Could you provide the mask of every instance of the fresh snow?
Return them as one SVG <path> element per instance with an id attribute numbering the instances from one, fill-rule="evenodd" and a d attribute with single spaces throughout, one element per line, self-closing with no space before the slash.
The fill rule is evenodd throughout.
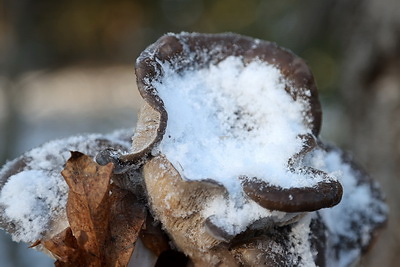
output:
<path id="1" fill-rule="evenodd" d="M 0 202 L 5 208 L 3 216 L 16 223 L 22 226 L 13 235 L 15 241 L 33 242 L 35 240 L 39 239 L 40 235 L 45 232 L 49 225 L 49 218 L 53 215 L 57 216 L 66 204 L 66 189 L 65 184 L 57 175 L 39 170 L 27 170 L 14 175 L 10 179 L 3 188 L 0 195 Z"/>
<path id="2" fill-rule="evenodd" d="M 246 230 L 247 227 L 256 221 L 263 218 L 271 218 L 271 222 L 279 222 L 291 219 L 293 217 L 298 214 L 288 215 L 284 212 L 276 211 L 271 211 L 263 208 L 253 201 L 246 201 L 243 196 L 237 197 L 231 195 L 228 199 L 224 198 L 223 196 L 219 196 L 209 201 L 202 212 L 204 218 L 212 217 L 212 223 L 222 228 L 227 233 L 232 236 L 234 236 Z"/>
<path id="3" fill-rule="evenodd" d="M 350 163 L 343 160 L 343 152 L 335 148 L 328 151 L 317 150 L 310 154 L 307 160 L 311 165 L 328 173 L 334 173 L 343 187 L 343 196 L 341 202 L 337 205 L 331 208 L 318 211 L 322 217 L 324 223 L 328 230 L 328 250 L 331 254 L 329 256 L 330 262 L 330 266 L 348 266 L 358 259 L 361 254 L 362 248 L 367 246 L 371 242 L 372 236 L 372 231 L 378 226 L 384 224 L 387 218 L 388 208 L 384 201 L 380 198 L 379 189 L 373 181 L 366 180 L 362 182 L 362 179 L 370 179 L 365 174 L 353 168 Z"/>
<path id="4" fill-rule="evenodd" d="M 153 83 L 164 103 L 168 116 L 166 132 L 159 146 L 159 151 L 164 154 L 185 179 L 192 180 L 212 179 L 222 184 L 232 193 L 240 190 L 239 176 L 257 177 L 282 188 L 311 186 L 320 181 L 321 177 L 311 177 L 302 174 L 289 172 L 287 167 L 289 158 L 301 150 L 303 141 L 297 135 L 311 133 L 311 131 L 304 123 L 305 111 L 309 104 L 302 100 L 294 101 L 284 88 L 290 84 L 275 66 L 259 61 L 255 61 L 245 65 L 240 57 L 229 57 L 215 65 L 211 65 L 207 68 L 193 69 L 177 73 L 169 63 L 164 63 L 164 78 Z"/>

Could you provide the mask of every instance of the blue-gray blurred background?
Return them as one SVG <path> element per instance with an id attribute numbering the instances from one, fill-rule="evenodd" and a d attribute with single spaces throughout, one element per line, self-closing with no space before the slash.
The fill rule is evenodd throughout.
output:
<path id="1" fill-rule="evenodd" d="M 0 165 L 43 142 L 80 133 L 95 132 L 106 133 L 118 128 L 133 128 L 141 101 L 136 89 L 134 70 L 135 59 L 144 48 L 166 32 L 195 31 L 213 33 L 230 31 L 276 42 L 305 59 L 313 70 L 320 92 L 324 115 L 322 138 L 353 152 L 354 156 L 381 184 L 391 209 L 390 221 L 370 253 L 361 263 L 365 266 L 396 266 L 400 259 L 400 178 L 400 68 L 400 1 L 394 0 L 228 0 L 75 0 L 64 1 L 43 0 L 0 0 Z M 13 243 L 5 233 L 0 231 L 0 266 L 52 266 L 52 260 L 22 244 Z"/>

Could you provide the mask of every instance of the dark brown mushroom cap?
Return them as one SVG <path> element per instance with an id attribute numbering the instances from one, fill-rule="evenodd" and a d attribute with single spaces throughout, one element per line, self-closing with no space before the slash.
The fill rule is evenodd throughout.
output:
<path id="1" fill-rule="evenodd" d="M 150 154 L 152 150 L 162 139 L 166 129 L 168 117 L 163 101 L 154 86 L 155 82 L 162 82 L 164 75 L 163 63 L 167 63 L 177 73 L 187 70 L 198 70 L 220 62 L 230 56 L 241 57 L 245 65 L 254 61 L 262 61 L 277 67 L 280 71 L 286 83 L 285 90 L 295 101 L 301 100 L 309 104 L 305 106 L 303 123 L 311 130 L 312 135 L 302 137 L 305 147 L 288 162 L 289 168 L 294 169 L 300 167 L 303 156 L 314 149 L 321 125 L 321 110 L 317 90 L 312 73 L 304 61 L 289 51 L 280 47 L 273 43 L 231 33 L 213 34 L 182 33 L 180 34 L 169 34 L 162 37 L 142 52 L 136 63 L 136 72 L 138 88 L 140 93 L 146 102 L 159 116 L 159 121 L 155 128 L 156 133 L 152 134 L 150 140 L 146 141 L 145 147 L 141 148 L 129 155 L 122 155 L 119 160 L 128 162 L 133 159 L 137 160 Z M 262 206 L 269 209 L 291 212 L 299 212 L 310 211 L 333 206 L 340 202 L 342 191 L 341 184 L 331 179 L 326 179 L 313 187 L 284 189 L 255 179 L 245 179 L 242 184 L 245 192 L 248 196 Z"/>
<path id="2" fill-rule="evenodd" d="M 157 130 L 157 135 L 149 143 L 147 148 L 140 150 L 140 156 L 148 154 L 156 144 L 162 140 L 167 125 L 168 115 L 162 100 L 159 96 L 157 90 L 153 85 L 153 81 L 162 81 L 164 73 L 161 64 L 167 62 L 178 72 L 205 68 L 211 64 L 216 64 L 230 56 L 242 57 L 244 63 L 249 63 L 256 60 L 264 61 L 277 67 L 287 81 L 286 89 L 295 101 L 300 98 L 307 101 L 309 105 L 305 113 L 304 123 L 310 128 L 315 136 L 319 134 L 321 123 L 321 110 L 317 90 L 312 73 L 304 61 L 289 51 L 280 47 L 273 43 L 231 33 L 213 34 L 182 33 L 180 34 L 169 34 L 162 37 L 142 52 L 136 63 L 136 72 L 138 89 L 145 101 L 155 110 L 160 113 L 160 120 Z M 121 156 L 122 161 L 130 159 Z"/>
<path id="3" fill-rule="evenodd" d="M 341 185 L 338 181 L 327 178 L 312 187 L 285 188 L 277 187 L 255 178 L 242 177 L 242 186 L 245 193 L 253 200 L 263 207 L 272 210 L 277 210 L 287 212 L 300 212 L 313 211 L 334 206 L 338 204 L 342 198 L 343 190 Z M 323 172 L 310 168 L 305 169 L 311 175 L 315 172 L 319 172 L 324 176 Z"/>

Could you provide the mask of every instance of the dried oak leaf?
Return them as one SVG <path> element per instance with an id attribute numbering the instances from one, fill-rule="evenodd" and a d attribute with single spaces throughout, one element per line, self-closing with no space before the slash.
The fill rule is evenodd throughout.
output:
<path id="1" fill-rule="evenodd" d="M 146 219 L 146 209 L 144 205 L 140 203 L 134 194 L 127 190 L 122 189 L 116 186 L 111 186 L 111 193 L 110 200 L 111 198 L 109 233 L 105 246 L 106 260 L 106 266 L 127 266 L 135 247 L 135 243 Z"/>
<path id="2" fill-rule="evenodd" d="M 112 174 L 113 164 L 108 164 L 105 166 L 101 166 L 96 163 L 89 157 L 79 152 L 72 152 L 71 158 L 67 162 L 66 166 L 62 173 L 70 189 L 68 196 L 67 208 L 66 209 L 69 223 L 72 231 L 78 243 L 79 247 L 94 255 L 101 261 L 102 244 L 104 244 L 107 236 L 109 219 L 110 207 L 109 195 L 110 179 Z"/>
<path id="3" fill-rule="evenodd" d="M 73 235 L 70 226 L 62 232 L 58 234 L 49 240 L 43 242 L 43 245 L 57 257 L 58 259 L 55 264 L 57 266 L 89 266 L 89 262 L 96 261 L 92 257 L 94 256 L 81 249 L 79 249 L 76 238 Z"/>
<path id="4" fill-rule="evenodd" d="M 137 201 L 135 195 L 128 191 L 111 185 L 111 180 L 113 168 L 112 162 L 104 166 L 100 166 L 89 157 L 79 152 L 71 152 L 71 158 L 67 161 L 66 166 L 62 173 L 69 187 L 68 198 L 66 210 L 70 227 L 51 239 L 43 242 L 44 246 L 58 258 L 55 266 L 127 266 L 140 230 L 144 222 L 146 214 L 145 207 Z"/>

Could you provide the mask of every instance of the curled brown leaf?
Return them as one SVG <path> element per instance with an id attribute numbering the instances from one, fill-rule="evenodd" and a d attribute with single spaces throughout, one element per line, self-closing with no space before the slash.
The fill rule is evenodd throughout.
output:
<path id="1" fill-rule="evenodd" d="M 56 266 L 127 266 L 140 231 L 146 218 L 146 211 L 145 207 L 132 192 L 111 184 L 111 179 L 113 175 L 113 163 L 102 166 L 93 161 L 90 157 L 78 152 L 71 152 L 71 157 L 67 162 L 62 174 L 69 187 L 69 192 L 66 210 L 70 227 L 52 238 L 43 242 L 44 247 L 48 249 L 57 259 Z"/>

